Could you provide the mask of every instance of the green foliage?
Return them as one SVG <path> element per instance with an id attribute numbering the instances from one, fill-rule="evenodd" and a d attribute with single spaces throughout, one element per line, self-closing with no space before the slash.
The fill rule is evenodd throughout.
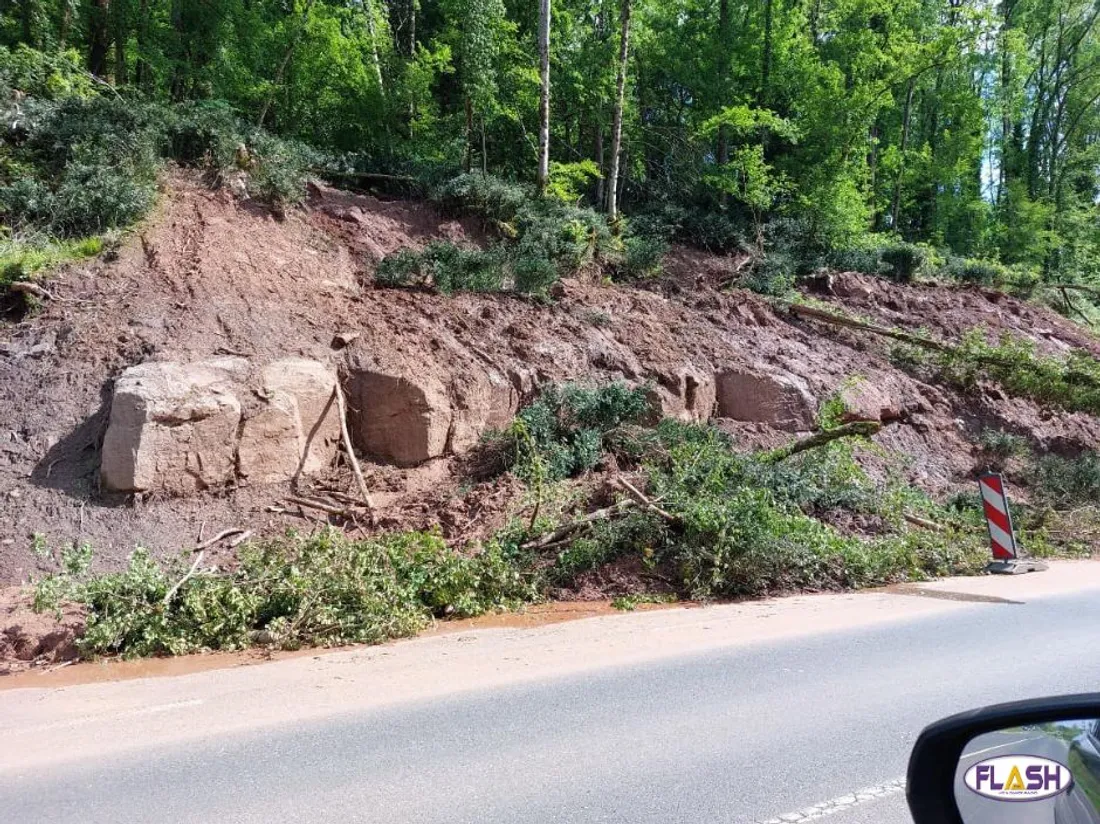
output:
<path id="1" fill-rule="evenodd" d="M 998 429 L 983 429 L 979 435 L 978 442 L 983 451 L 993 457 L 1002 461 L 1025 454 L 1028 450 L 1028 445 L 1025 439 L 1017 435 Z"/>
<path id="2" fill-rule="evenodd" d="M 537 400 L 520 412 L 512 426 L 505 435 L 505 451 L 510 457 L 509 465 L 523 478 L 555 481 L 574 476 L 595 467 L 602 457 L 609 433 L 622 426 L 639 422 L 651 412 L 646 390 L 616 382 L 589 389 L 575 384 L 551 385 L 542 390 Z"/>
<path id="3" fill-rule="evenodd" d="M 462 248 L 448 242 L 434 241 L 421 251 L 406 249 L 389 256 L 379 263 L 375 273 L 376 282 L 385 286 L 430 286 L 444 294 L 459 292 L 487 292 L 498 291 L 503 287 L 504 271 L 501 259 L 497 253 Z"/>
<path id="4" fill-rule="evenodd" d="M 1090 451 L 1073 458 L 1067 458 L 1055 455 L 1044 455 L 1035 460 L 1031 471 L 1033 475 L 1032 483 L 1043 504 L 1057 508 L 1067 508 L 1083 506 L 1094 506 L 1100 499 L 1100 455 Z"/>
<path id="5" fill-rule="evenodd" d="M 582 198 L 584 193 L 591 185 L 593 181 L 601 176 L 599 167 L 594 161 L 588 159 L 571 163 L 550 162 L 549 179 L 546 189 L 546 195 L 566 203 L 576 205 Z"/>
<path id="6" fill-rule="evenodd" d="M 36 609 L 54 609 L 61 600 L 72 600 L 87 608 L 87 628 L 78 643 L 82 656 L 118 654 L 129 656 L 184 653 L 206 649 L 238 649 L 261 643 L 289 649 L 305 645 L 375 643 L 416 633 L 432 616 L 474 615 L 536 596 L 515 557 L 497 543 L 472 556 L 453 551 L 434 533 L 401 533 L 355 542 L 334 529 L 307 536 L 294 535 L 248 545 L 242 550 L 238 567 L 229 573 L 203 569 L 186 577 L 187 558 L 166 568 L 143 550 L 135 551 L 125 572 L 86 576 L 86 552 L 62 572 L 37 582 L 35 593 Z"/>
<path id="7" fill-rule="evenodd" d="M 974 329 L 967 333 L 959 344 L 934 354 L 932 358 L 941 379 L 965 389 L 973 388 L 979 381 L 994 381 L 1010 394 L 1059 407 L 1066 410 L 1100 414 L 1100 362 L 1083 350 L 1075 350 L 1065 357 L 1040 355 L 1031 341 L 1004 333 L 997 344 L 990 344 L 982 330 Z"/>
<path id="8" fill-rule="evenodd" d="M 631 233 L 624 242 L 623 262 L 620 268 L 622 275 L 629 279 L 641 279 L 654 276 L 660 273 L 663 261 L 668 249 L 668 244 L 661 237 L 650 235 L 640 235 Z"/>
<path id="9" fill-rule="evenodd" d="M 908 283 L 923 272 L 928 262 L 928 250 L 917 244 L 902 242 L 898 242 L 883 246 L 879 254 L 880 258 L 888 268 L 888 274 L 895 280 L 902 283 Z"/>

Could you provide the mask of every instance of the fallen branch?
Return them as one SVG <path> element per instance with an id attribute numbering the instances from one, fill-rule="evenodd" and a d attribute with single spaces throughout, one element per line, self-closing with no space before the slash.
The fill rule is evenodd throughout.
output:
<path id="1" fill-rule="evenodd" d="M 791 313 L 802 317 L 837 325 L 869 332 L 918 346 L 939 351 L 949 351 L 949 346 L 939 341 L 926 337 L 884 327 L 820 309 L 800 304 L 790 304 L 789 309 Z"/>
<path id="2" fill-rule="evenodd" d="M 1062 290 L 1073 290 L 1087 293 L 1100 298 L 1100 288 L 1085 285 L 1068 283 L 1052 283 L 1050 284 L 1044 284 L 1045 286 Z"/>
<path id="3" fill-rule="evenodd" d="M 341 172 L 318 168 L 314 168 L 313 172 L 323 177 L 358 180 L 373 180 L 389 182 L 416 183 L 418 182 L 415 177 L 407 175 L 399 175 L 369 172 Z"/>
<path id="4" fill-rule="evenodd" d="M 53 294 L 44 288 L 30 281 L 15 281 L 8 284 L 7 286 L 10 291 L 26 294 L 30 294 L 39 298 L 53 301 L 58 300 Z"/>
<path id="5" fill-rule="evenodd" d="M 782 447 L 775 449 L 763 456 L 763 460 L 771 462 L 777 462 L 802 452 L 823 446 L 833 441 L 847 437 L 870 437 L 882 430 L 882 423 L 875 421 L 856 421 L 828 430 L 822 431 L 792 442 Z"/>
<path id="6" fill-rule="evenodd" d="M 583 517 L 570 522 L 535 540 L 527 542 L 521 545 L 521 549 L 544 549 L 558 544 L 578 532 L 585 531 L 591 527 L 593 523 L 608 519 L 617 511 L 635 503 L 631 500 L 625 499 L 611 506 L 596 510 Z"/>
<path id="7" fill-rule="evenodd" d="M 203 559 L 204 551 L 200 551 L 187 573 L 175 584 L 168 590 L 163 600 L 163 605 L 167 606 L 175 595 L 183 585 L 187 581 L 195 575 L 198 568 Z"/>
<path id="8" fill-rule="evenodd" d="M 343 517 L 352 517 L 347 507 L 340 507 L 315 500 L 297 497 L 286 497 L 286 501 L 297 505 L 322 511 L 326 513 Z"/>
<path id="9" fill-rule="evenodd" d="M 927 530 L 943 533 L 948 531 L 947 527 L 936 522 L 908 513 L 902 513 L 903 519 L 909 523 Z"/>
<path id="10" fill-rule="evenodd" d="M 675 516 L 660 508 L 655 503 L 622 477 L 615 478 L 615 483 L 623 489 L 638 503 L 661 517 L 669 523 L 679 523 L 679 519 Z"/>
<path id="11" fill-rule="evenodd" d="M 356 478 L 360 493 L 373 523 L 374 519 L 374 507 L 360 466 L 353 448 L 347 424 L 347 410 L 344 395 L 338 379 L 334 386 L 334 392 L 337 403 L 343 443 L 350 465 Z"/>
<path id="12" fill-rule="evenodd" d="M 241 528 L 230 528 L 220 532 L 208 540 L 201 543 L 195 546 L 192 551 L 199 552 L 209 548 L 226 538 L 246 532 Z"/>
<path id="13" fill-rule="evenodd" d="M 228 542 L 228 548 L 235 548 L 246 541 L 253 536 L 254 531 L 250 529 L 243 532 Z"/>

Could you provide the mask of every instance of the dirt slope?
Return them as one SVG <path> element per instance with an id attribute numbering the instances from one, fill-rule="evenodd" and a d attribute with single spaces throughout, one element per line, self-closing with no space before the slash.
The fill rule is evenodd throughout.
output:
<path id="1" fill-rule="evenodd" d="M 711 287 L 736 273 L 737 262 L 677 249 L 667 277 L 643 290 L 565 282 L 550 305 L 505 295 L 445 297 L 419 291 L 376 289 L 369 283 L 373 264 L 392 250 L 441 237 L 474 245 L 482 239 L 475 223 L 445 219 L 423 204 L 384 201 L 315 188 L 308 204 L 282 221 L 179 173 L 169 176 L 160 211 L 118 250 L 117 256 L 59 272 L 48 287 L 55 296 L 36 316 L 0 327 L 0 583 L 26 580 L 37 568 L 30 537 L 41 532 L 54 544 L 88 539 L 101 566 L 117 566 L 138 543 L 163 554 L 177 551 L 226 526 L 246 526 L 264 534 L 313 524 L 291 514 L 266 511 L 288 491 L 282 487 L 242 485 L 184 499 L 107 495 L 98 489 L 98 462 L 113 378 L 125 367 L 150 360 L 191 360 L 231 353 L 258 361 L 298 355 L 344 367 L 365 364 L 398 365 L 458 388 L 477 369 L 505 373 L 520 402 L 549 380 L 622 378 L 652 384 L 670 398 L 683 397 L 685 368 L 707 380 L 724 369 L 778 369 L 802 378 L 819 401 L 857 375 L 896 408 L 900 421 L 879 435 L 882 446 L 907 455 L 913 481 L 939 491 L 967 482 L 973 469 L 973 439 L 984 426 L 1002 426 L 1029 435 L 1038 445 L 1071 451 L 1100 443 L 1100 425 L 1091 417 L 1047 411 L 992 391 L 973 398 L 916 381 L 891 365 L 879 341 L 793 319 L 754 294 Z M 900 286 L 847 274 L 824 298 L 895 325 L 922 327 L 952 338 L 976 323 L 1030 336 L 1051 352 L 1078 345 L 1100 354 L 1100 343 L 1070 322 L 1047 311 L 993 293 Z M 367 463 L 367 479 L 382 505 L 381 527 L 441 525 L 447 536 L 463 537 L 502 523 L 515 490 L 508 480 L 471 487 L 456 473 L 457 460 L 447 457 L 408 469 Z M 760 423 L 720 421 L 750 444 L 776 444 L 791 436 Z M 332 339 L 338 332 L 360 333 L 349 347 L 339 348 Z M 348 484 L 341 470 L 334 467 L 329 483 Z"/>

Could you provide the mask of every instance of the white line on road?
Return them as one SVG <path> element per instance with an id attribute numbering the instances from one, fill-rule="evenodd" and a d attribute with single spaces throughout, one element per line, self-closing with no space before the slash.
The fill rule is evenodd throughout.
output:
<path id="1" fill-rule="evenodd" d="M 968 758 L 1006 747 L 1039 739 L 1032 737 L 1009 742 L 1002 744 L 963 754 L 960 759 Z"/>
<path id="2" fill-rule="evenodd" d="M 121 718 L 135 717 L 156 714 L 177 709 L 201 705 L 205 703 L 203 699 L 192 699 L 145 707 L 122 712 L 88 716 L 66 720 L 24 729 L 7 728 L 6 732 L 29 733 L 79 726 L 107 719 L 113 720 Z"/>
<path id="3" fill-rule="evenodd" d="M 801 824 L 850 810 L 863 804 L 891 796 L 904 791 L 906 782 L 903 777 L 885 783 L 863 789 L 816 804 L 808 807 L 759 822 L 756 824 Z"/>

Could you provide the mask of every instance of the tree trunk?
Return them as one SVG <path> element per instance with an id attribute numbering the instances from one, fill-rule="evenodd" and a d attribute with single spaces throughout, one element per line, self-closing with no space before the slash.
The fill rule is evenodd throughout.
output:
<path id="1" fill-rule="evenodd" d="M 148 32 L 149 0 L 140 0 L 139 5 L 136 37 L 135 83 L 139 89 L 146 90 L 151 81 L 149 64 L 147 58 L 146 50 L 148 46 Z"/>
<path id="2" fill-rule="evenodd" d="M 891 230 L 897 231 L 902 193 L 902 185 L 905 162 L 905 153 L 907 149 L 910 127 L 910 121 L 913 97 L 915 88 L 915 78 L 911 77 L 908 84 L 902 118 L 902 125 L 899 146 L 899 165 L 895 180 L 891 204 L 890 223 Z"/>
<path id="3" fill-rule="evenodd" d="M 729 0 L 720 0 L 718 32 L 719 42 L 718 54 L 720 63 L 718 69 L 719 92 L 718 109 L 724 106 L 729 89 L 729 75 L 732 58 L 732 36 Z M 716 150 L 716 163 L 721 168 L 729 163 L 729 127 L 724 123 L 719 126 Z M 723 191 L 720 196 L 721 203 L 725 205 L 728 199 L 727 193 Z"/>
<path id="4" fill-rule="evenodd" d="M 125 7 L 116 0 L 112 5 L 112 12 L 113 32 L 112 37 L 114 45 L 114 82 L 117 87 L 126 84 L 126 56 L 125 52 L 126 36 L 126 22 L 124 18 Z"/>
<path id="5" fill-rule="evenodd" d="M 602 112 L 598 112 L 596 120 L 595 133 L 595 158 L 599 172 L 596 182 L 595 200 L 596 204 L 602 205 L 605 201 L 605 178 L 604 174 L 605 162 L 604 139 L 603 131 Z"/>
<path id="6" fill-rule="evenodd" d="M 609 221 L 613 223 L 618 220 L 617 194 L 622 138 L 622 125 L 629 52 L 629 34 L 631 11 L 631 0 L 621 0 L 621 31 L 616 92 L 616 101 L 613 115 L 611 156 L 610 161 L 609 180 L 607 190 L 607 212 Z"/>
<path id="7" fill-rule="evenodd" d="M 22 42 L 33 47 L 37 47 L 34 37 L 34 17 L 33 0 L 22 0 L 20 7 Z"/>
<path id="8" fill-rule="evenodd" d="M 93 0 L 93 4 L 90 14 L 88 68 L 91 74 L 101 77 L 106 74 L 109 45 L 108 32 L 109 0 Z"/>
<path id="9" fill-rule="evenodd" d="M 472 144 L 473 122 L 473 111 L 471 98 L 467 95 L 464 102 L 465 110 L 465 134 L 466 150 L 464 162 L 464 172 L 470 173 L 472 166 Z"/>
<path id="10" fill-rule="evenodd" d="M 540 90 L 537 186 L 540 197 L 544 194 L 549 178 L 549 128 L 550 106 L 550 73 L 549 46 L 551 22 L 551 0 L 539 0 L 539 21 L 538 42 L 540 69 Z"/>
<path id="11" fill-rule="evenodd" d="M 390 26 L 394 39 L 395 49 L 399 55 L 408 59 L 412 58 L 415 53 L 416 33 L 416 14 L 419 8 L 418 0 L 388 0 Z"/>
<path id="12" fill-rule="evenodd" d="M 61 11 L 59 23 L 59 48 L 64 49 L 67 44 L 68 36 L 71 25 L 73 7 L 72 6 L 72 0 L 61 0 Z"/>
<path id="13" fill-rule="evenodd" d="M 262 128 L 268 112 L 282 81 L 294 51 L 306 28 L 310 11 L 314 0 L 307 0 L 300 18 L 298 27 L 287 46 L 275 76 L 271 92 L 265 100 L 257 121 L 257 128 Z"/>
<path id="14" fill-rule="evenodd" d="M 377 35 L 375 22 L 373 13 L 374 9 L 372 0 L 364 0 L 363 8 L 366 20 L 368 32 L 371 42 L 371 52 L 373 69 L 381 96 L 385 97 L 385 90 L 381 65 L 377 42 Z"/>
<path id="15" fill-rule="evenodd" d="M 767 105 L 769 98 L 769 89 L 773 44 L 773 0 L 764 0 L 764 32 L 761 65 L 761 80 L 760 101 L 761 105 Z"/>

